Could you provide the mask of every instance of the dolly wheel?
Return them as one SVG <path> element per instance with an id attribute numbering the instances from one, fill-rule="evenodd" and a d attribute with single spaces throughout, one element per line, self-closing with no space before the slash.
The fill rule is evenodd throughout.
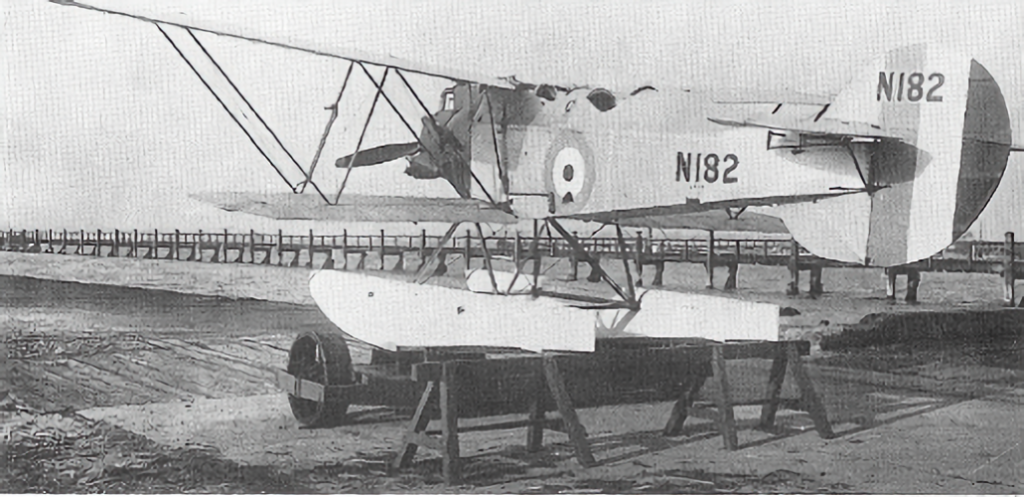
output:
<path id="1" fill-rule="evenodd" d="M 328 387 L 353 384 L 354 380 L 349 350 L 344 339 L 340 333 L 327 333 L 304 332 L 292 343 L 287 368 L 288 373 L 299 378 L 316 382 Z M 304 427 L 331 427 L 339 425 L 343 422 L 349 405 L 346 399 L 333 398 L 326 388 L 324 402 L 299 398 L 289 394 L 289 402 L 294 416 Z"/>

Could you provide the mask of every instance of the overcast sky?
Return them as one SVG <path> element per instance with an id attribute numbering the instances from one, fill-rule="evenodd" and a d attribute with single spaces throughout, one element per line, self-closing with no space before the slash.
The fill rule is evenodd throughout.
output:
<path id="1" fill-rule="evenodd" d="M 1020 2 L 594 2 L 549 0 L 504 2 L 331 2 L 286 9 L 272 3 L 199 2 L 182 9 L 202 9 L 208 17 L 282 33 L 298 33 L 344 47 L 496 76 L 515 74 L 522 80 L 564 82 L 627 89 L 643 84 L 700 88 L 760 88 L 835 93 L 870 59 L 895 47 L 918 42 L 940 42 L 963 50 L 982 62 L 999 82 L 1015 117 L 1024 109 L 1024 5 Z M 275 223 L 246 215 L 226 214 L 188 199 L 189 192 L 232 189 L 286 191 L 279 179 L 153 26 L 125 18 L 27 0 L 4 0 L 4 162 L 0 224 L 3 228 L 277 229 L 306 230 L 309 223 Z M 311 160 L 345 67 L 342 62 L 207 35 L 203 40 L 303 164 Z M 404 176 L 398 162 L 372 173 L 354 172 L 351 192 L 451 195 L 448 185 L 414 181 Z M 1008 205 L 1022 205 L 1024 160 L 1017 154 L 983 228 L 986 238 L 1011 228 L 1024 235 L 1024 226 Z M 338 127 L 346 136 L 330 142 L 323 155 L 331 161 L 352 146 L 368 105 L 370 86 L 355 87 Z M 405 138 L 397 120 L 381 117 L 367 138 L 376 143 Z M 428 105 L 434 105 L 443 82 L 418 80 Z M 340 226 L 316 225 L 318 230 L 334 231 Z M 412 109 L 413 101 L 405 97 L 400 105 Z"/>

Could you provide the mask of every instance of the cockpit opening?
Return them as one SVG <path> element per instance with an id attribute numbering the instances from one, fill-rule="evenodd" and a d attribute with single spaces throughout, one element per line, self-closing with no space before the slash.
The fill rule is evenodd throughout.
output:
<path id="1" fill-rule="evenodd" d="M 448 88 L 443 91 L 441 97 L 441 106 L 442 110 L 455 110 L 455 99 L 454 88 Z"/>
<path id="2" fill-rule="evenodd" d="M 587 97 L 590 102 L 601 112 L 605 112 L 614 108 L 617 104 L 616 98 L 612 92 L 602 88 L 591 90 Z"/>
<path id="3" fill-rule="evenodd" d="M 546 100 L 550 101 L 554 101 L 557 96 L 557 88 L 551 85 L 542 84 L 537 87 L 535 91 L 535 95 Z"/>
<path id="4" fill-rule="evenodd" d="M 652 91 L 656 91 L 658 90 L 654 87 L 650 85 L 646 85 L 638 88 L 634 90 L 630 93 L 630 96 L 634 96 L 642 92 L 650 90 Z"/>

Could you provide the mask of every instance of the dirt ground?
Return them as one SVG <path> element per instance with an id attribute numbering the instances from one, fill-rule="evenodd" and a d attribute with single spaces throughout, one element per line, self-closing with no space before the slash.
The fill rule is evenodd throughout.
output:
<path id="1" fill-rule="evenodd" d="M 275 267 L 0 253 L 0 273 L 34 277 L 0 276 L 0 331 L 8 360 L 3 387 L 13 394 L 0 405 L 6 463 L 0 487 L 15 492 L 50 492 L 505 493 L 1020 493 L 1024 487 L 1024 423 L 1020 415 L 1024 399 L 1024 318 L 1019 311 L 995 311 L 1000 289 L 996 276 L 926 274 L 919 306 L 886 303 L 877 270 L 825 270 L 826 295 L 818 299 L 784 297 L 785 274 L 771 268 L 741 267 L 739 297 L 770 301 L 801 312 L 784 320 L 784 333 L 816 342 L 808 367 L 838 437 L 822 440 L 805 412 L 782 409 L 774 433 L 755 431 L 759 407 L 737 407 L 740 451 L 726 451 L 715 427 L 713 409 L 701 409 L 688 421 L 681 437 L 663 437 L 660 433 L 672 406 L 668 403 L 618 405 L 579 410 L 599 466 L 580 467 L 564 434 L 546 431 L 544 452 L 525 452 L 525 429 L 465 433 L 460 438 L 467 483 L 449 488 L 440 481 L 440 455 L 422 448 L 412 468 L 392 475 L 384 471 L 408 422 L 408 414 L 380 407 L 356 407 L 350 424 L 334 429 L 301 429 L 293 418 L 285 396 L 273 384 L 273 370 L 284 366 L 291 341 L 298 332 L 332 326 L 310 303 L 305 284 L 308 271 Z M 761 360 L 730 361 L 728 370 L 736 400 L 760 398 L 770 362 Z M 904 331 L 920 328 L 868 314 L 950 312 L 968 313 L 962 324 L 939 335 Z M 689 266 L 670 265 L 665 281 L 670 289 L 699 289 L 704 276 Z M 821 348 L 823 336 L 865 336 L 875 328 L 901 339 Z M 782 395 L 795 398 L 797 391 L 787 378 Z M 559 283 L 565 287 L 595 290 L 585 282 Z M 366 360 L 366 349 L 355 349 L 356 361 Z"/>

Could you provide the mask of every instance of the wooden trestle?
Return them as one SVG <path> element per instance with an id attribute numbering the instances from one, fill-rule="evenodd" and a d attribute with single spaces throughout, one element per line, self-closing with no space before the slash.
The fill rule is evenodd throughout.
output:
<path id="1" fill-rule="evenodd" d="M 767 358 L 774 359 L 763 399 L 742 403 L 762 405 L 759 429 L 772 429 L 780 402 L 781 385 L 788 371 L 800 390 L 799 408 L 809 413 L 820 436 L 830 438 L 834 436 L 827 414 L 800 357 L 809 351 L 809 342 L 756 342 L 699 344 L 668 339 L 629 339 L 600 340 L 598 350 L 591 354 L 546 353 L 539 355 L 469 360 L 459 359 L 420 362 L 412 365 L 412 380 L 422 386 L 414 415 L 407 428 L 392 467 L 398 469 L 410 465 L 420 445 L 442 452 L 444 480 L 451 485 L 462 480 L 458 432 L 527 427 L 526 446 L 530 452 L 542 449 L 544 429 L 551 429 L 567 433 L 578 461 L 586 467 L 598 464 L 591 452 L 585 429 L 576 416 L 576 408 L 621 403 L 669 400 L 676 400 L 663 432 L 667 436 L 678 436 L 697 395 L 710 376 L 717 385 L 714 397 L 718 427 L 727 450 L 736 450 L 738 446 L 730 387 L 725 365 L 729 359 Z M 526 413 L 526 419 L 481 426 L 459 427 L 458 419 L 511 413 Z M 440 430 L 427 430 L 430 419 L 440 419 Z M 547 412 L 558 411 L 559 418 L 547 418 Z"/>

